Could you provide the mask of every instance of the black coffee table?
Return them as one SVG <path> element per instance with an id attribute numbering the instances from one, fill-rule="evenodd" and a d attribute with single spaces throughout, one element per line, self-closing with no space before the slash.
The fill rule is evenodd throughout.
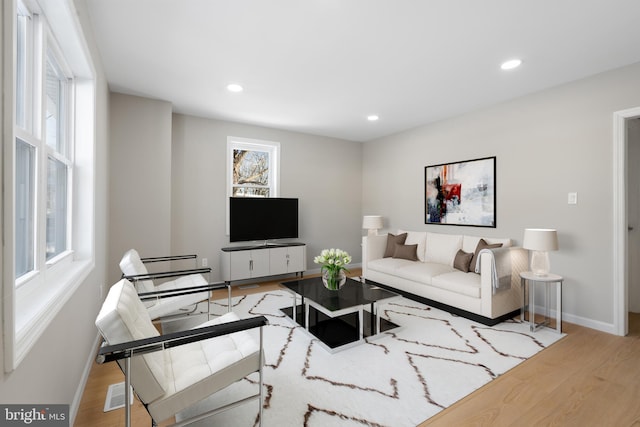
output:
<path id="1" fill-rule="evenodd" d="M 379 317 L 379 306 L 399 297 L 401 295 L 379 287 L 375 283 L 362 282 L 348 278 L 344 286 L 339 291 L 332 291 L 325 288 L 320 277 L 285 282 L 281 284 L 293 294 L 293 303 L 291 307 L 280 309 L 324 344 L 324 348 L 332 352 L 344 349 L 363 342 L 365 338 L 372 339 L 381 333 L 400 327 L 395 324 Z"/>

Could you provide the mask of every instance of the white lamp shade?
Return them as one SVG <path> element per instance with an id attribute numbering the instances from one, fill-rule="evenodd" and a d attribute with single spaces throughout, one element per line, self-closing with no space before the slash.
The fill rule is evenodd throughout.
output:
<path id="1" fill-rule="evenodd" d="M 557 231 L 554 229 L 525 229 L 523 244 L 523 248 L 526 249 L 536 251 L 553 251 L 558 250 Z"/>
<path id="2" fill-rule="evenodd" d="M 376 215 L 367 215 L 363 217 L 363 223 L 362 228 L 364 229 L 371 230 L 375 230 L 383 228 L 383 220 L 382 216 Z"/>

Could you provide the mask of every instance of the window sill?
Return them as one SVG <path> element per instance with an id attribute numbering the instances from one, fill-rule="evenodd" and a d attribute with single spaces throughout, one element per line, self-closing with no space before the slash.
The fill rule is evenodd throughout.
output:
<path id="1" fill-rule="evenodd" d="M 23 285 L 16 289 L 15 300 L 15 326 L 14 367 L 20 363 L 59 312 L 92 270 L 94 263 L 90 260 L 71 261 L 64 269 L 63 274 L 56 274 L 51 278 L 44 279 L 39 277 Z"/>

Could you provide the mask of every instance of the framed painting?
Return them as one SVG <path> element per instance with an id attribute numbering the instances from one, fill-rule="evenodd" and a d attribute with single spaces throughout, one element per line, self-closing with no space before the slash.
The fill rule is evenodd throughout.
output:
<path id="1" fill-rule="evenodd" d="M 496 157 L 490 157 L 444 164 L 425 166 L 425 224 L 436 224 L 487 227 L 496 227 Z"/>

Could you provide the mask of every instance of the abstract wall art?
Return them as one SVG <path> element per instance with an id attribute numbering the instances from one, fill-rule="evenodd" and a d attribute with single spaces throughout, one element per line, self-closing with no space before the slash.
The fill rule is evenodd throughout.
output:
<path id="1" fill-rule="evenodd" d="M 437 224 L 488 227 L 496 228 L 496 156 L 477 159 L 429 166 L 425 166 L 425 224 Z"/>

